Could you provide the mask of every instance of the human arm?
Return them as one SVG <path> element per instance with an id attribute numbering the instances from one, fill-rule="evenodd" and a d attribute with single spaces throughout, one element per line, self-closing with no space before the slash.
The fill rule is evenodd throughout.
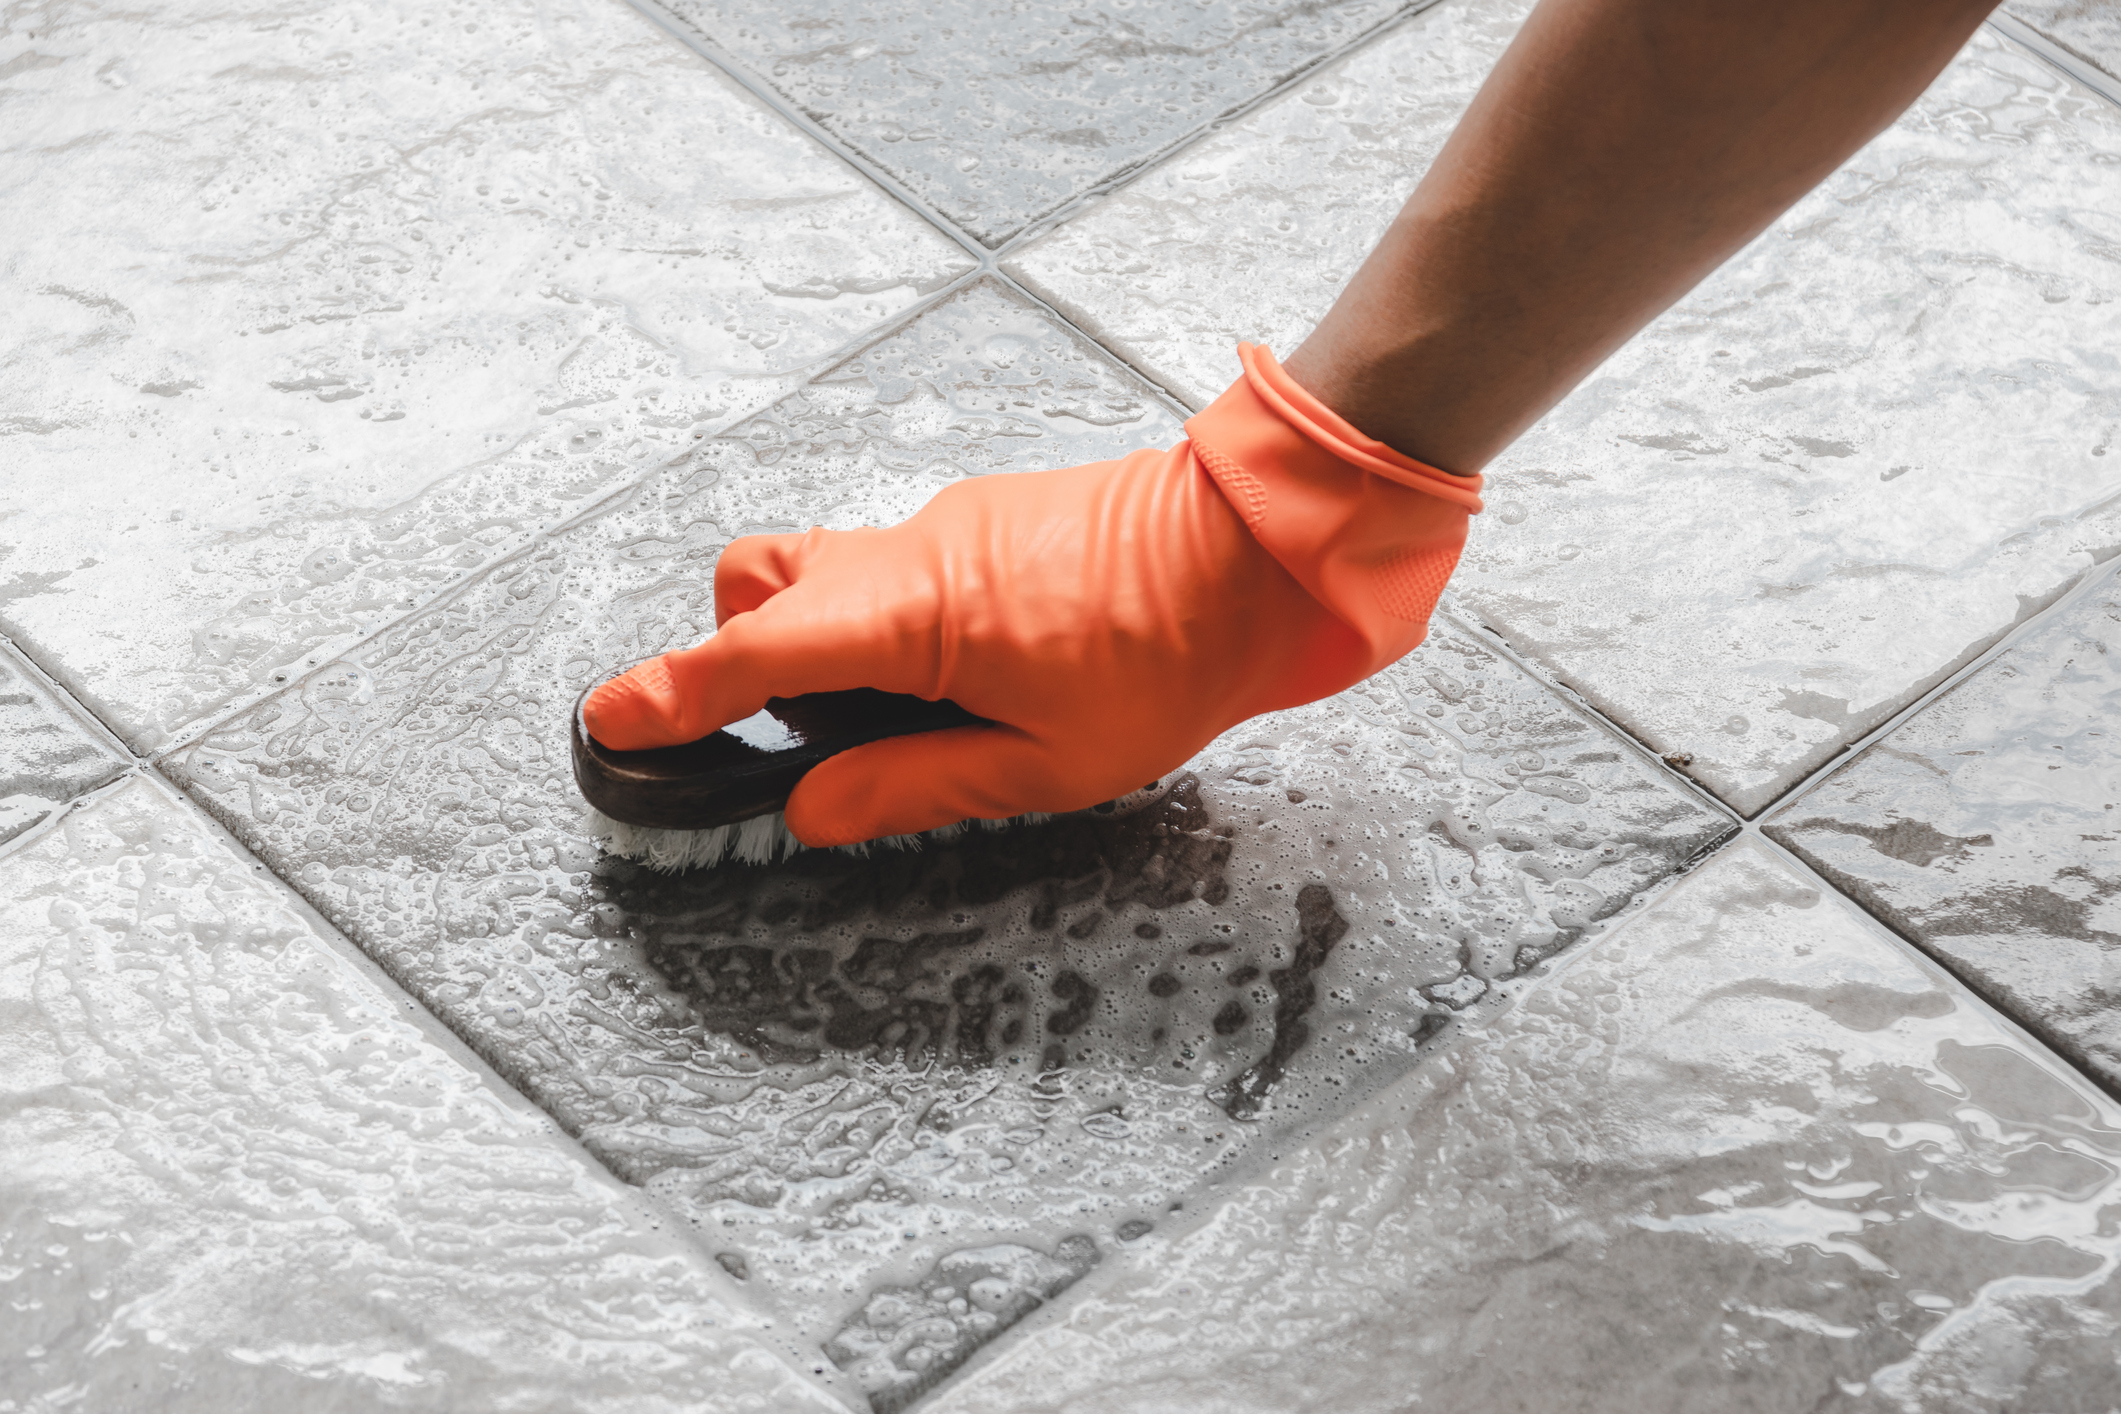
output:
<path id="1" fill-rule="evenodd" d="M 1286 367 L 1297 380 L 1363 431 L 1412 456 L 1461 473 L 1480 469 L 1642 327 L 1727 259 L 1893 120 L 1922 92 L 1994 7 L 1990 0 L 1540 0 L 1391 226 Z"/>

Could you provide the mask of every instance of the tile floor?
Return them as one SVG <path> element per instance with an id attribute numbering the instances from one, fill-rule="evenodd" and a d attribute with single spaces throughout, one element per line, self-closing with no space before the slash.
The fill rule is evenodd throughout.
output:
<path id="1" fill-rule="evenodd" d="M 0 1126 L 0 1408 L 1383 1409 L 2121 1409 L 2121 936 L 2109 650 L 2116 636 L 2121 7 L 2023 3 L 1982 34 L 1908 116 L 1588 383 L 1513 450 L 1431 643 L 1356 691 L 1232 731 L 1138 817 L 1072 819 L 868 865 L 833 857 L 664 879 L 600 857 L 581 831 L 557 727 L 591 673 L 706 633 L 717 549 L 748 531 L 897 520 L 954 477 L 1068 464 L 1162 442 L 1230 376 L 1236 336 L 1295 341 L 1431 156 L 1527 8 L 1514 0 L 1069 6 L 550 0 L 538 5 L 118 9 L 70 0 L 10 16 L 0 34 L 0 187 L 15 218 L 0 233 Z"/>

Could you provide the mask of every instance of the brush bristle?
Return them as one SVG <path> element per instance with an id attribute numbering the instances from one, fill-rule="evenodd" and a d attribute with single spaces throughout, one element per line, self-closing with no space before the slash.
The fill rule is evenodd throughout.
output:
<path id="1" fill-rule="evenodd" d="M 699 830 L 678 830 L 638 826 L 620 822 L 590 806 L 584 816 L 586 831 L 608 854 L 632 860 L 659 872 L 676 873 L 730 862 L 755 865 L 770 864 L 808 849 L 789 829 L 779 811 L 733 824 Z M 851 845 L 833 847 L 839 852 L 862 857 L 882 848 L 918 852 L 926 842 L 951 840 L 976 827 L 991 832 L 1040 823 L 1055 818 L 1049 813 L 1034 812 L 1001 819 L 964 821 L 923 833 L 891 836 Z M 1152 805 L 1169 791 L 1171 778 L 1165 778 L 1096 808 L 1099 813 L 1128 815 Z"/>
<path id="2" fill-rule="evenodd" d="M 633 860 L 660 872 L 676 873 L 730 862 L 757 865 L 769 864 L 809 848 L 793 835 L 779 811 L 729 825 L 689 831 L 638 826 L 616 821 L 592 807 L 585 812 L 585 830 L 608 854 Z M 920 850 L 926 842 L 952 839 L 975 827 L 992 831 L 1038 823 L 1050 818 L 1046 813 L 1031 813 L 1005 819 L 966 821 L 919 834 L 896 835 L 834 848 L 839 852 L 863 857 L 878 849 Z"/>

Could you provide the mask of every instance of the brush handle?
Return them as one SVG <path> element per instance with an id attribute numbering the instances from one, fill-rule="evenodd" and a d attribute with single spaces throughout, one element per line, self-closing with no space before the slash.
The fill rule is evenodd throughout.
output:
<path id="1" fill-rule="evenodd" d="M 762 712 L 691 743 L 647 750 L 619 751 L 604 747 L 586 733 L 582 708 L 594 686 L 577 699 L 571 720 L 571 750 L 574 778 L 586 801 L 611 819 L 635 826 L 693 831 L 731 824 L 780 810 L 801 778 L 817 764 L 851 747 L 899 736 L 986 723 L 949 700 L 934 701 L 867 688 L 770 699 Z"/>

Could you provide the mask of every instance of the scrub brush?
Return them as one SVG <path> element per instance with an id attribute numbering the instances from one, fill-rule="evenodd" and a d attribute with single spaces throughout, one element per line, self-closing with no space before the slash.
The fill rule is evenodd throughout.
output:
<path id="1" fill-rule="evenodd" d="M 979 724 L 985 721 L 954 703 L 865 688 L 771 699 L 763 710 L 704 738 L 677 746 L 635 751 L 611 750 L 589 737 L 582 712 L 589 690 L 576 701 L 570 726 L 574 778 L 589 807 L 585 819 L 588 832 L 607 852 L 668 873 L 723 863 L 767 864 L 805 848 L 788 829 L 781 811 L 794 787 L 811 768 L 843 750 L 891 737 Z M 966 821 L 919 835 L 894 836 L 839 848 L 860 855 L 880 847 L 918 850 L 924 841 L 950 838 L 974 828 L 998 830 L 1049 818 L 1033 813 L 1001 820 Z M 1137 808 L 1155 796 L 1160 782 L 1096 809 Z"/>

